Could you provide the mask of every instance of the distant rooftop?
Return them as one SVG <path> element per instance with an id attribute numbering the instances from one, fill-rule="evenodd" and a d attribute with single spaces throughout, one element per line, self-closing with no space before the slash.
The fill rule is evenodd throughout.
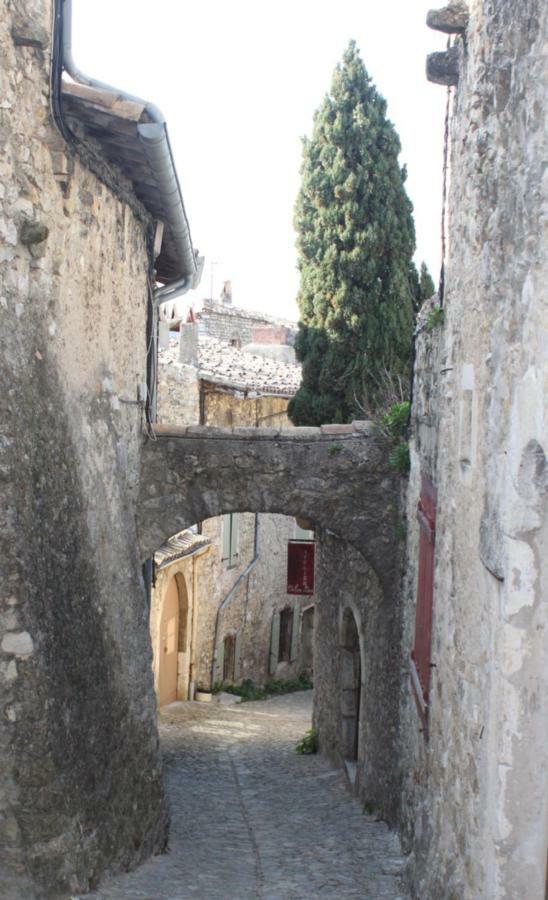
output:
<path id="1" fill-rule="evenodd" d="M 204 334 L 199 334 L 199 359 L 198 374 L 201 379 L 241 392 L 290 397 L 296 393 L 301 381 L 301 365 L 292 364 L 240 349 Z M 159 350 L 160 365 L 179 365 L 179 346 L 178 337 L 170 337 L 169 348 Z"/>
<path id="2" fill-rule="evenodd" d="M 187 529 L 176 534 L 167 541 L 155 552 L 154 556 L 155 562 L 158 568 L 162 568 L 179 559 L 193 554 L 198 550 L 207 546 L 211 543 L 209 539 L 203 535 L 199 534 Z"/>
<path id="3" fill-rule="evenodd" d="M 233 306 L 217 300 L 204 298 L 201 302 L 202 306 L 198 313 L 198 317 L 202 314 L 215 313 L 228 316 L 245 318 L 256 321 L 260 323 L 283 325 L 293 330 L 297 328 L 297 322 L 283 318 L 272 316 L 266 313 L 245 308 Z"/>

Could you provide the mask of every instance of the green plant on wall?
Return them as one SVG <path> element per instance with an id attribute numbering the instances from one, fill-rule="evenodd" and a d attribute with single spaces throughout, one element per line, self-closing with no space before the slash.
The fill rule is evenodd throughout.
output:
<path id="1" fill-rule="evenodd" d="M 437 327 L 442 325 L 444 321 L 444 310 L 436 303 L 429 311 L 426 318 L 425 328 L 429 332 L 433 331 Z"/>
<path id="2" fill-rule="evenodd" d="M 295 750 L 298 754 L 305 755 L 310 755 L 318 752 L 318 740 L 316 731 L 313 728 L 306 732 L 303 738 L 296 744 Z"/>
<path id="3" fill-rule="evenodd" d="M 389 452 L 389 465 L 401 474 L 405 474 L 408 473 L 410 466 L 410 457 L 409 446 L 407 442 L 401 442 Z"/>

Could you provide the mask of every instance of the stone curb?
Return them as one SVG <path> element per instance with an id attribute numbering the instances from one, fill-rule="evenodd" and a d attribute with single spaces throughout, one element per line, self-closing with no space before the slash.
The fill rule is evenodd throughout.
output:
<path id="1" fill-rule="evenodd" d="M 349 425 L 332 424 L 319 427 L 300 426 L 286 429 L 281 429 L 265 427 L 239 427 L 225 428 L 214 426 L 202 426 L 198 425 L 184 426 L 157 424 L 153 426 L 153 434 L 158 437 L 183 437 L 223 439 L 262 439 L 292 441 L 305 439 L 309 440 L 330 439 L 334 437 L 343 439 L 370 436 L 375 425 L 369 421 L 356 421 Z"/>

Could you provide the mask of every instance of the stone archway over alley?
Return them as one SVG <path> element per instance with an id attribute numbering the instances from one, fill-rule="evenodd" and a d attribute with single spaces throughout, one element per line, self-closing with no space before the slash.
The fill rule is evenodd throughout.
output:
<path id="1" fill-rule="evenodd" d="M 147 557 L 171 535 L 207 518 L 234 511 L 281 513 L 302 518 L 339 536 L 360 551 L 372 567 L 387 592 L 394 585 L 395 571 L 398 477 L 389 466 L 386 442 L 371 422 L 358 422 L 351 425 L 326 425 L 319 428 L 295 428 L 291 429 L 190 427 L 156 426 L 142 453 L 138 529 L 143 558 Z"/>

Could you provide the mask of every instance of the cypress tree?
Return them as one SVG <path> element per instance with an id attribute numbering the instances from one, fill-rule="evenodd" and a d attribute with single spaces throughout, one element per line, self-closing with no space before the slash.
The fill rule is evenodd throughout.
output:
<path id="1" fill-rule="evenodd" d="M 435 285 L 425 262 L 423 261 L 420 268 L 419 287 L 419 296 L 420 306 L 426 300 L 430 299 L 435 294 Z"/>
<path id="2" fill-rule="evenodd" d="M 418 276 L 412 260 L 415 242 L 411 204 L 405 192 L 405 171 L 399 164 L 400 141 L 392 124 L 386 119 L 386 103 L 370 80 L 355 43 L 351 42 L 334 74 L 331 89 L 315 115 L 312 138 L 303 140 L 302 180 L 295 211 L 300 285 L 298 300 L 301 318 L 296 344 L 297 356 L 303 363 L 303 382 L 288 408 L 293 423 L 316 425 L 326 422 L 345 422 L 360 414 L 360 405 L 373 409 L 380 373 L 408 374 L 414 309 L 417 305 Z"/>

